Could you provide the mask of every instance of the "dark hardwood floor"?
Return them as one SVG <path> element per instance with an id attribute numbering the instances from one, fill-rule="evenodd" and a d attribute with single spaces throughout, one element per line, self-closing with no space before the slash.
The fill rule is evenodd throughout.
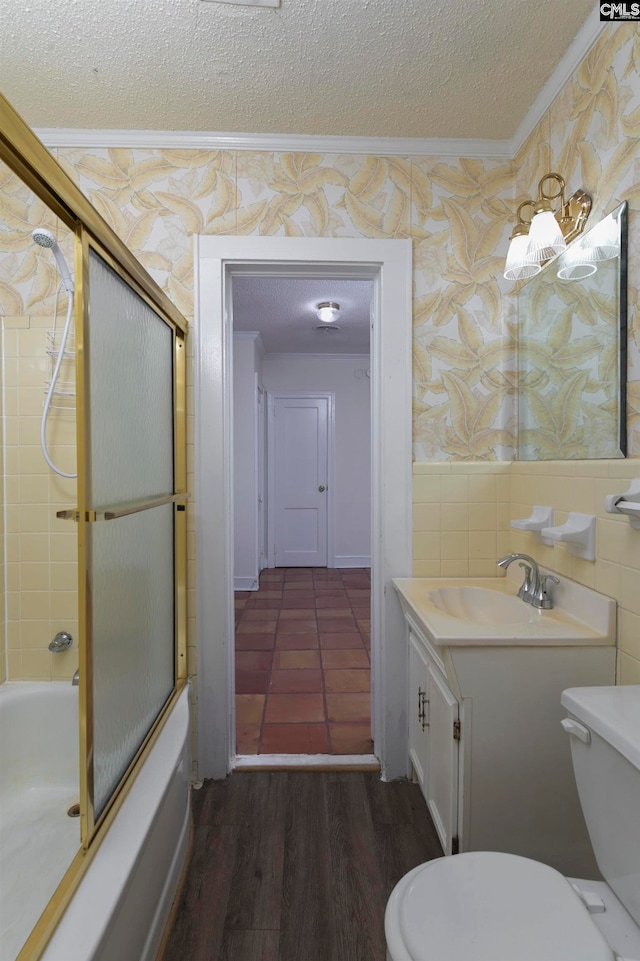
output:
<path id="1" fill-rule="evenodd" d="M 162 961 L 385 961 L 384 914 L 387 899 L 397 881 L 411 868 L 442 853 L 419 787 L 408 782 L 382 783 L 376 773 L 343 772 L 239 772 L 222 781 L 210 781 L 193 794 L 194 826 L 193 853 Z"/>

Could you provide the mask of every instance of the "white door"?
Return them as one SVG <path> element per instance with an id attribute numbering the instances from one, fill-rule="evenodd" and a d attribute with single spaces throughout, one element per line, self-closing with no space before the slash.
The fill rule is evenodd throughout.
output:
<path id="1" fill-rule="evenodd" d="M 269 428 L 273 432 L 268 448 L 273 461 L 271 475 L 273 486 L 269 493 L 273 522 L 273 553 L 275 566 L 327 566 L 327 516 L 329 397 L 306 395 L 289 396 L 273 395 Z"/>

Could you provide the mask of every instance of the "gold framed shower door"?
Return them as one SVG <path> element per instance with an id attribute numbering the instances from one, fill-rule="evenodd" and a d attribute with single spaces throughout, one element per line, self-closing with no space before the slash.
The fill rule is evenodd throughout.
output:
<path id="1" fill-rule="evenodd" d="M 187 674 L 186 421 L 186 320 L 4 97 L 0 93 L 0 158 L 57 216 L 74 233 L 77 427 L 77 507 L 64 518 L 77 523 L 78 554 L 79 650 L 79 686 L 80 796 L 81 846 L 16 960 L 33 961 L 40 956 L 159 734 L 164 723 L 186 683 Z M 170 694 L 99 817 L 95 816 L 93 781 L 93 736 L 91 574 L 89 543 L 94 525 L 158 506 L 160 502 L 174 505 L 174 686 Z M 91 467 L 88 445 L 87 332 L 90 321 L 89 252 L 95 251 L 133 292 L 138 295 L 171 330 L 173 361 L 172 405 L 173 411 L 173 490 L 162 497 L 97 512 L 90 502 L 89 487 Z"/>

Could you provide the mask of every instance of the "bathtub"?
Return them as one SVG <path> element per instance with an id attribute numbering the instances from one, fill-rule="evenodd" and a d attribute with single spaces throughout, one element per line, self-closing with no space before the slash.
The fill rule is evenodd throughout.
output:
<path id="1" fill-rule="evenodd" d="M 152 961 L 156 956 L 187 853 L 189 834 L 189 720 L 188 687 L 182 692 L 43 953 L 42 961 Z M 0 889 L 6 900 L 0 907 L 0 960 L 12 961 L 80 846 L 79 819 L 67 817 L 67 808 L 78 801 L 78 737 L 77 690 L 68 682 L 8 682 L 0 687 L 0 838 L 3 869 L 0 873 Z"/>

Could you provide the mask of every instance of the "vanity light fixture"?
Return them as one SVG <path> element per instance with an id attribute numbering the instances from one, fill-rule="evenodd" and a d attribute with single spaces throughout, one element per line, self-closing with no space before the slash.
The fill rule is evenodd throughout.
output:
<path id="1" fill-rule="evenodd" d="M 603 218 L 588 234 L 582 242 L 583 251 L 586 257 L 595 262 L 600 262 L 616 258 L 620 252 L 620 229 L 619 218 L 621 214 L 621 207 L 609 216 Z"/>
<path id="2" fill-rule="evenodd" d="M 566 250 L 558 260 L 557 265 L 558 266 L 557 275 L 558 279 L 572 281 L 581 280 L 597 272 L 597 266 L 595 260 L 583 246 L 579 245 L 573 245 Z"/>
<path id="3" fill-rule="evenodd" d="M 321 302 L 316 305 L 318 319 L 327 324 L 333 323 L 337 320 L 339 315 L 340 305 L 335 302 L 328 301 L 326 302 Z"/>
<path id="4" fill-rule="evenodd" d="M 518 221 L 511 236 L 505 265 L 504 278 L 511 280 L 526 279 L 533 276 L 541 270 L 541 264 L 529 261 L 527 255 L 529 244 L 529 232 L 531 221 L 523 220 L 522 211 L 526 206 L 533 206 L 533 201 L 526 200 L 519 205 L 517 212 Z"/>
<path id="5" fill-rule="evenodd" d="M 565 201 L 565 182 L 561 175 L 549 172 L 538 183 L 538 196 L 536 200 L 525 200 L 518 208 L 518 223 L 513 233 L 505 267 L 505 278 L 517 280 L 532 276 L 545 262 L 563 251 L 569 242 L 583 231 L 591 208 L 591 197 L 581 188 Z M 533 210 L 531 220 L 527 222 L 523 218 L 521 212 L 525 206 L 531 206 Z M 555 186 L 546 186 L 550 180 Z"/>

